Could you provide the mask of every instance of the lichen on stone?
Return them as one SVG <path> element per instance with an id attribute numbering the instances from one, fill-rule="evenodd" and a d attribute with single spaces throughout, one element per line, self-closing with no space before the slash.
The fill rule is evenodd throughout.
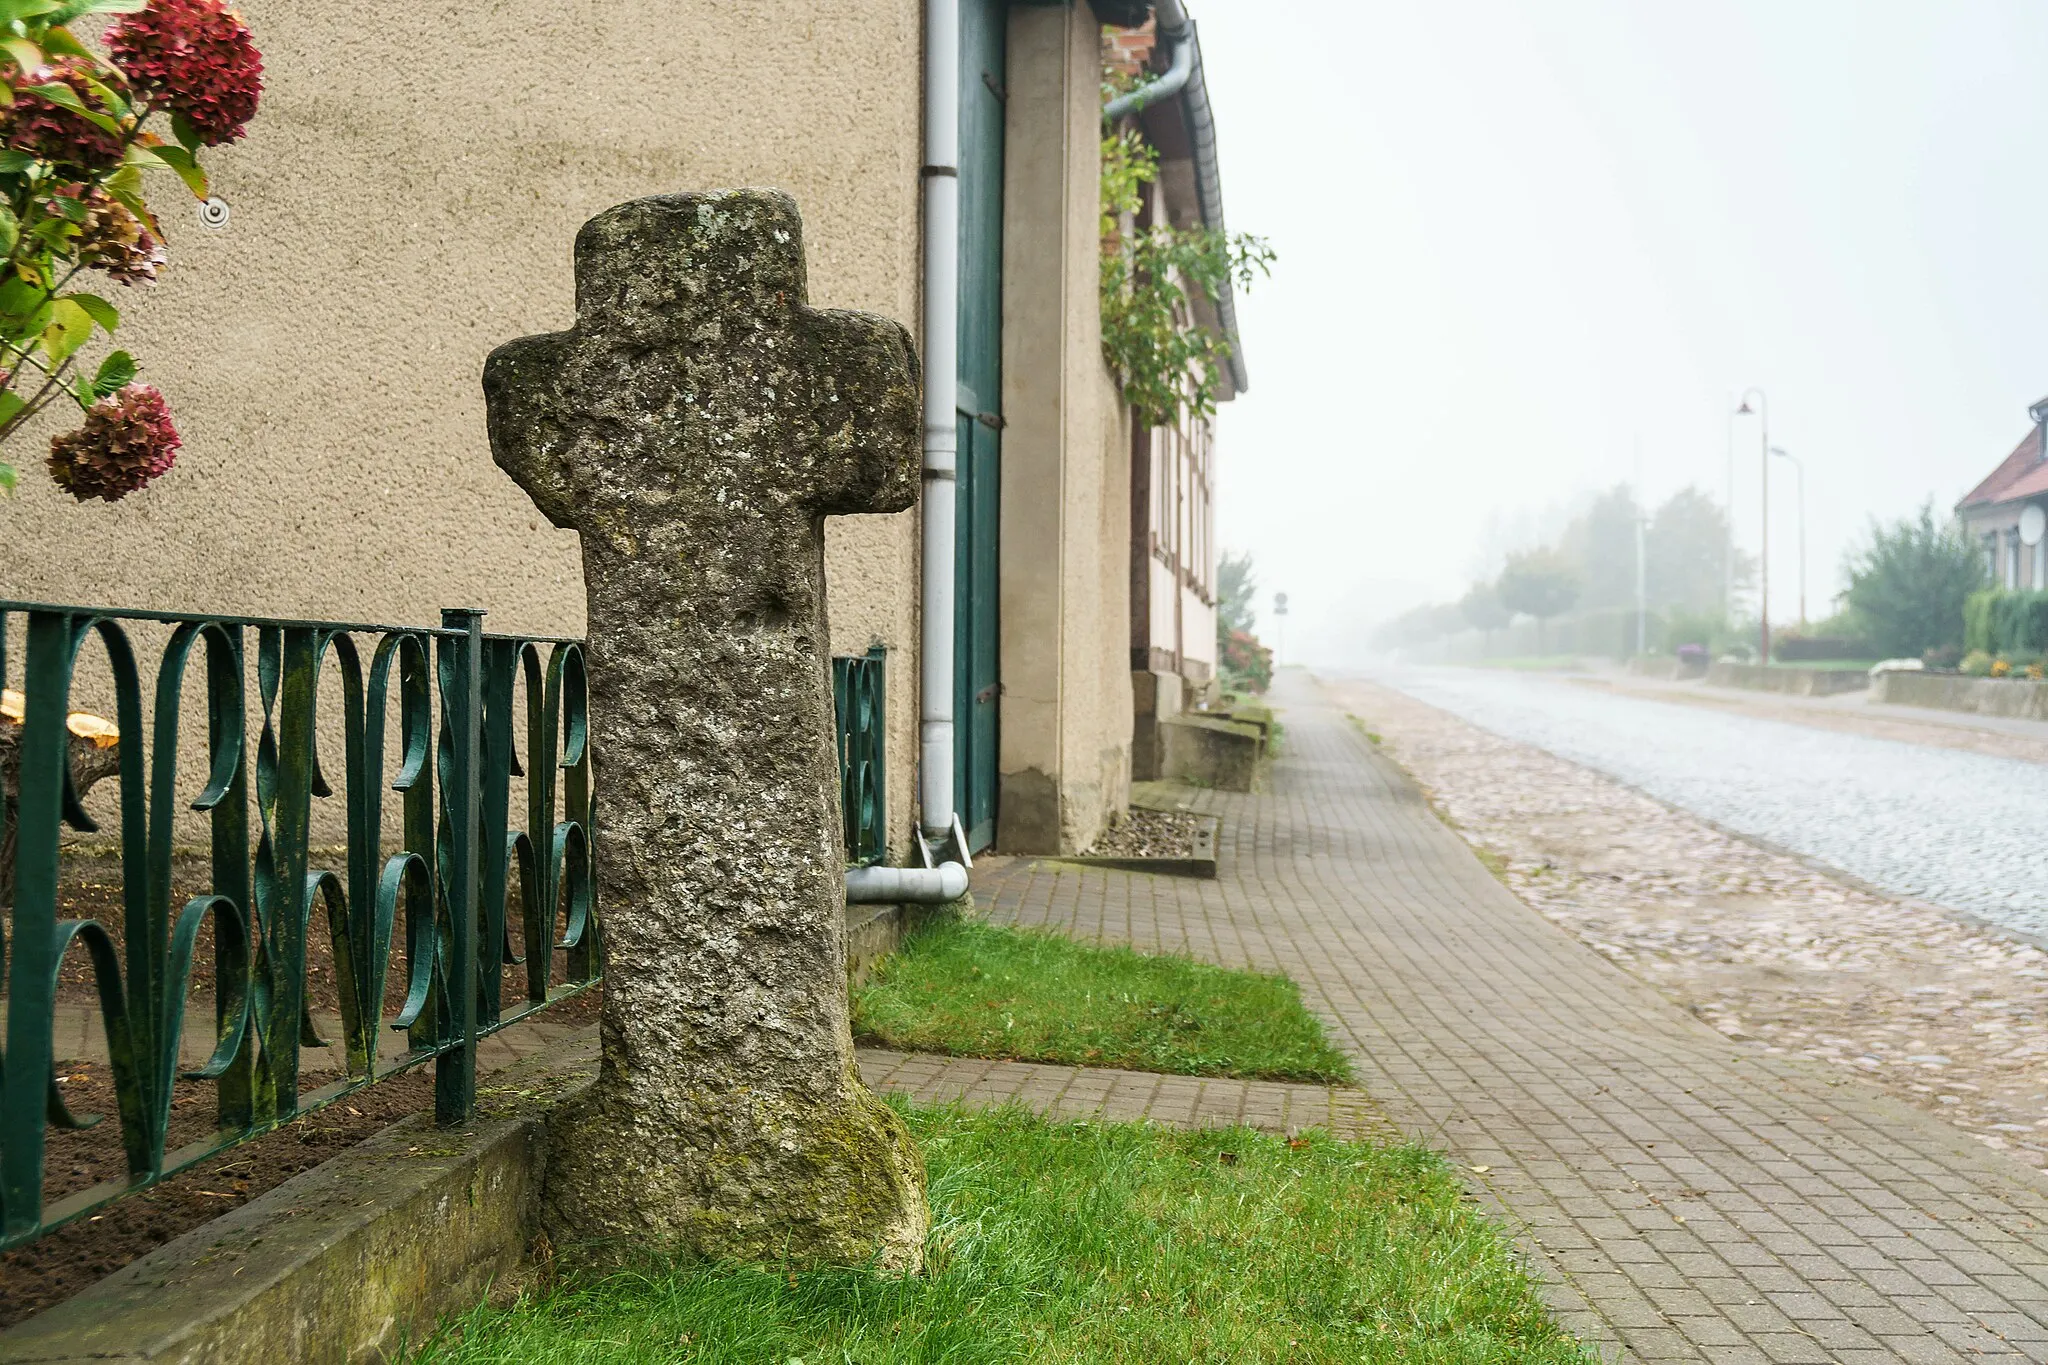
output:
<path id="1" fill-rule="evenodd" d="M 825 614 L 823 517 L 909 509 L 918 493 L 919 383 L 908 333 L 887 318 L 807 307 L 800 216 L 785 194 L 745 190 L 636 199 L 591 219 L 576 237 L 576 327 L 499 347 L 486 364 L 484 384 L 494 457 L 554 524 L 580 532 L 588 601 L 588 661 L 593 757 L 603 785 L 604 828 L 595 863 L 606 963 L 600 1078 L 552 1119 L 544 1215 L 555 1246 L 682 1250 L 713 1257 L 916 1270 L 927 1225 L 922 1161 L 900 1119 L 862 1087 L 854 1067 L 845 981 L 844 895 Z"/>

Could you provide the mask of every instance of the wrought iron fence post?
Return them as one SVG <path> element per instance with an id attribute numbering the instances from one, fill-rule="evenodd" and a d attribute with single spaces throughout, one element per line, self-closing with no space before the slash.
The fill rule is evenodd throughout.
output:
<path id="1" fill-rule="evenodd" d="M 443 723 L 451 737 L 451 771 L 445 776 L 448 813 L 450 885 L 446 888 L 452 938 L 448 968 L 449 1046 L 436 1062 L 436 1121 L 449 1125 L 466 1123 L 473 1113 L 475 1094 L 475 1049 L 479 987 L 479 835 L 482 810 L 480 772 L 483 711 L 483 612 L 471 609 L 444 609 L 443 629 L 464 632 L 460 638 L 442 637 L 439 647 L 451 655 L 451 683 L 444 701 Z"/>
<path id="2" fill-rule="evenodd" d="M 24 685 L 25 713 L 18 759 L 18 850 L 12 920 L 5 1079 L 0 1108 L 0 1233 L 15 1235 L 34 1230 L 40 1219 L 43 1172 L 45 1097 L 51 1088 L 52 1046 L 56 967 L 55 923 L 63 781 L 68 760 L 66 712 L 72 649 L 70 617 L 52 612 L 28 614 Z"/>
<path id="3" fill-rule="evenodd" d="M 246 717 L 244 631 L 241 625 L 224 623 L 207 643 L 208 754 L 218 753 L 223 744 L 232 745 L 239 757 L 225 798 L 211 811 L 211 892 L 230 899 L 250 921 L 250 937 L 261 931 L 254 921 L 250 829 L 250 784 L 246 748 Z M 246 1042 L 227 1071 L 220 1077 L 216 1103 L 219 1123 L 224 1130 L 238 1131 L 251 1125 L 255 1116 L 257 1048 L 253 1040 Z M 228 945 L 216 939 L 216 982 L 231 980 L 231 955 Z M 225 1027 L 229 996 L 216 989 L 216 1028 Z M 258 951 L 252 940 L 248 952 Z"/>
<path id="4" fill-rule="evenodd" d="M 517 638 L 489 638 L 483 643 L 484 678 L 481 688 L 483 707 L 480 789 L 481 829 L 479 855 L 480 913 L 479 966 L 481 1026 L 497 1026 L 503 1013 L 503 966 L 519 961 L 509 950 L 507 895 L 512 870 L 507 842 L 510 824 L 510 778 L 518 767 L 514 737 L 513 696 L 520 671 L 521 643 Z M 522 875 L 522 895 L 531 894 Z M 529 753 L 530 764 L 539 760 Z M 529 939 L 527 953 L 534 952 Z"/>

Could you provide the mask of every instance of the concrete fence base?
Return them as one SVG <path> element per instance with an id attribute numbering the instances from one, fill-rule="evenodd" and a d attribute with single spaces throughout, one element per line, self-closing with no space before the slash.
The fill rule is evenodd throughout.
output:
<path id="1" fill-rule="evenodd" d="M 1637 656 L 1627 661 L 1626 670 L 1631 675 L 1678 681 L 1697 680 L 1707 676 L 1708 668 L 1703 659 L 1681 658 L 1674 656 Z"/>
<path id="2" fill-rule="evenodd" d="M 1706 675 L 1707 685 L 1776 692 L 1800 696 L 1827 696 L 1865 689 L 1869 684 L 1868 674 L 1862 669 L 1815 669 L 1763 666 L 1723 660 L 1712 664 Z"/>
<path id="3" fill-rule="evenodd" d="M 1255 723 L 1185 713 L 1159 721 L 1164 778 L 1225 790 L 1247 792 L 1254 790 L 1266 739 L 1266 727 Z"/>
<path id="4" fill-rule="evenodd" d="M 2048 720 L 2048 682 L 2025 679 L 1977 677 L 1910 671 L 1889 671 L 1878 674 L 1872 683 L 1872 701 L 2014 718 Z"/>

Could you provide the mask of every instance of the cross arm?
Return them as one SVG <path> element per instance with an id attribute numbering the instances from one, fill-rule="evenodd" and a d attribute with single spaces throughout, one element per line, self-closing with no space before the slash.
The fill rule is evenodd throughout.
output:
<path id="1" fill-rule="evenodd" d="M 907 331 L 893 320 L 862 312 L 805 309 L 804 328 L 810 350 L 809 369 L 817 377 L 811 414 L 822 448 L 824 477 L 812 505 L 821 515 L 898 512 L 915 505 L 920 479 L 921 393 L 919 365 Z"/>
<path id="2" fill-rule="evenodd" d="M 574 484 L 569 467 L 569 453 L 574 437 L 571 425 L 562 421 L 561 385 L 576 334 L 564 332 L 523 338 L 498 347 L 486 360 L 483 379 L 489 437 L 494 461 L 528 493 L 539 510 L 557 527 L 576 530 Z"/>

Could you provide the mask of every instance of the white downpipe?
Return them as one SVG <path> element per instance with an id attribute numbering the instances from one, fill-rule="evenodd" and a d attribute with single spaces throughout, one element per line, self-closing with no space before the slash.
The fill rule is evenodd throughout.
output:
<path id="1" fill-rule="evenodd" d="M 968 892 L 969 870 L 959 862 L 948 861 L 935 868 L 909 868 L 871 866 L 849 869 L 846 874 L 846 898 L 849 903 L 912 903 L 943 904 L 959 900 Z"/>
<path id="2" fill-rule="evenodd" d="M 925 108 L 923 186 L 923 323 L 924 345 L 922 613 L 921 658 L 921 824 L 935 841 L 949 834 L 954 822 L 954 682 L 959 239 L 959 0 L 925 0 Z"/>

